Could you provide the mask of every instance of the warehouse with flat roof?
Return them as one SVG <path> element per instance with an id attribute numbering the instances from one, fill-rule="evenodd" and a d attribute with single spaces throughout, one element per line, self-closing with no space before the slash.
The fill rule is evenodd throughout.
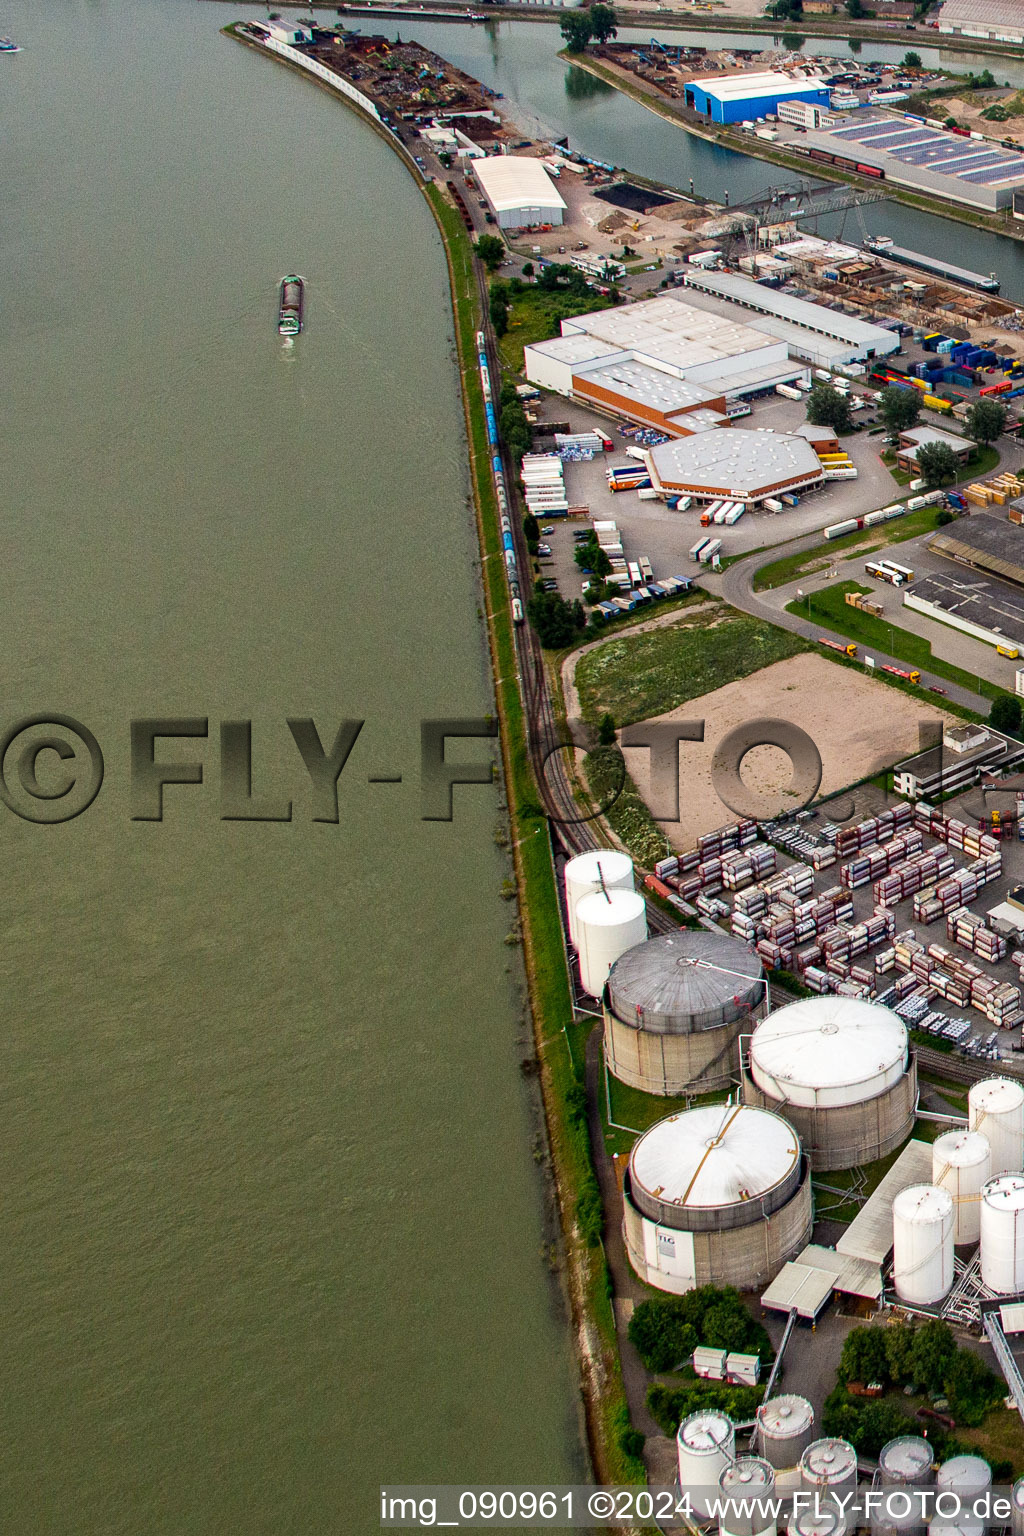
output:
<path id="1" fill-rule="evenodd" d="M 940 445 L 949 448 L 955 455 L 961 465 L 965 464 L 977 448 L 973 441 L 931 426 L 923 426 L 900 432 L 896 454 L 897 468 L 910 472 L 916 472 L 917 451 L 924 446 Z"/>
<path id="2" fill-rule="evenodd" d="M 1021 45 L 1024 41 L 1024 0 L 945 0 L 938 13 L 938 29 L 940 33 Z"/>
<path id="3" fill-rule="evenodd" d="M 777 71 L 696 77 L 684 85 L 686 107 L 718 123 L 727 124 L 751 120 L 775 113 L 781 101 L 800 101 L 814 104 L 827 109 L 830 105 L 830 91 L 821 78 L 797 79 Z"/>
<path id="4" fill-rule="evenodd" d="M 645 452 L 653 487 L 665 495 L 688 494 L 698 500 L 712 501 L 727 498 L 752 507 L 784 491 L 800 492 L 821 486 L 825 478 L 822 463 L 808 441 L 800 435 L 735 428 L 694 435 L 655 446 Z"/>
<path id="5" fill-rule="evenodd" d="M 556 226 L 562 225 L 566 205 L 542 162 L 530 157 L 503 155 L 475 159 L 472 163 L 472 171 L 499 227 L 503 229 L 523 228 L 545 224 Z"/>
<path id="6" fill-rule="evenodd" d="M 683 283 L 688 296 L 701 294 L 729 305 L 728 313 L 734 315 L 744 309 L 752 312 L 751 325 L 784 341 L 791 356 L 802 358 L 814 366 L 835 367 L 847 362 L 867 361 L 888 355 L 900 349 L 900 336 L 884 328 L 827 308 L 823 305 L 790 296 L 739 275 L 687 266 L 676 278 Z"/>
<path id="7" fill-rule="evenodd" d="M 929 549 L 961 564 L 970 566 L 1024 588 L 1024 528 L 989 515 L 979 514 L 961 520 L 936 533 L 927 545 Z"/>
<path id="8" fill-rule="evenodd" d="M 800 142 L 815 159 L 935 195 L 992 213 L 1010 205 L 1014 188 L 1024 187 L 1024 156 L 987 139 L 966 138 L 911 118 L 871 109 L 859 111 L 854 120 L 840 121 L 831 129 L 808 129 Z"/>
<path id="9" fill-rule="evenodd" d="M 923 576 L 903 589 L 902 598 L 905 606 L 993 646 L 1000 645 L 1024 649 L 1024 592 L 997 580 L 964 574 L 933 573 Z"/>

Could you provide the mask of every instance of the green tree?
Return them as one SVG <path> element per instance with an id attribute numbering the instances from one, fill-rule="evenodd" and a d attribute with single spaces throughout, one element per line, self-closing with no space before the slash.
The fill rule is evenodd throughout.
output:
<path id="1" fill-rule="evenodd" d="M 572 644 L 579 630 L 585 626 L 586 620 L 581 603 L 569 604 L 556 592 L 537 591 L 530 599 L 527 606 L 528 615 L 538 635 L 542 646 L 547 649 L 560 649 Z"/>
<path id="2" fill-rule="evenodd" d="M 920 54 L 915 51 L 908 51 L 904 56 L 902 63 L 905 68 L 912 69 L 920 69 L 922 66 L 922 60 Z"/>
<path id="3" fill-rule="evenodd" d="M 807 398 L 807 418 L 813 425 L 828 426 L 838 435 L 852 430 L 852 418 L 849 400 L 841 391 L 830 385 L 818 384 L 813 387 Z"/>
<path id="4" fill-rule="evenodd" d="M 598 729 L 598 736 L 599 744 L 603 746 L 610 746 L 616 743 L 616 730 L 614 718 L 610 713 L 605 713 L 602 717 Z"/>
<path id="5" fill-rule="evenodd" d="M 617 35 L 617 16 L 613 5 L 602 3 L 595 3 L 590 8 L 589 15 L 593 39 L 601 45 Z"/>
<path id="6" fill-rule="evenodd" d="M 993 702 L 990 709 L 989 721 L 993 728 L 1006 734 L 1020 735 L 1022 719 L 1022 711 L 1019 699 L 1011 694 L 1000 694 Z"/>
<path id="7" fill-rule="evenodd" d="M 522 524 L 524 535 L 528 543 L 535 543 L 539 542 L 540 536 L 540 525 L 535 515 L 528 511 L 524 516 Z"/>
<path id="8" fill-rule="evenodd" d="M 509 307 L 507 297 L 494 286 L 489 297 L 489 316 L 496 335 L 500 338 L 506 334 L 508 327 L 508 313 Z"/>
<path id="9" fill-rule="evenodd" d="M 743 1351 L 747 1342 L 749 1317 L 732 1306 L 721 1303 L 705 1313 L 702 1332 L 702 1341 L 711 1347 L 733 1351 Z"/>
<path id="10" fill-rule="evenodd" d="M 896 1384 L 901 1384 L 911 1381 L 913 1376 L 912 1351 L 915 1330 L 910 1324 L 901 1322 L 887 1327 L 884 1332 L 887 1364 L 889 1379 Z"/>
<path id="11" fill-rule="evenodd" d="M 872 1327 L 856 1327 L 850 1331 L 844 1343 L 837 1375 L 841 1382 L 856 1381 L 866 1384 L 873 1381 L 888 1382 L 889 1378 L 889 1366 L 884 1333 L 881 1329 Z"/>
<path id="12" fill-rule="evenodd" d="M 907 431 L 915 425 L 920 415 L 921 403 L 919 391 L 910 387 L 890 384 L 879 392 L 876 403 L 878 411 L 890 437 L 895 440 L 901 432 Z"/>
<path id="13" fill-rule="evenodd" d="M 915 459 L 917 470 L 928 487 L 939 487 L 953 484 L 960 476 L 960 466 L 956 454 L 949 445 L 942 443 L 926 443 L 919 446 Z"/>
<path id="14" fill-rule="evenodd" d="M 948 1324 L 933 1318 L 916 1330 L 911 1352 L 914 1380 L 930 1392 L 940 1391 L 958 1351 Z"/>
<path id="15" fill-rule="evenodd" d="M 589 13 L 584 10 L 572 10 L 560 22 L 561 34 L 570 53 L 582 53 L 593 36 L 593 31 Z"/>
<path id="16" fill-rule="evenodd" d="M 954 514 L 949 510 L 944 508 L 937 513 L 936 518 L 936 526 L 945 526 L 954 521 Z"/>
<path id="17" fill-rule="evenodd" d="M 949 1400 L 958 1424 L 976 1428 L 1005 1391 L 999 1380 L 986 1364 L 969 1349 L 960 1347 L 944 1379 L 943 1389 Z"/>
<path id="18" fill-rule="evenodd" d="M 506 248 L 503 240 L 496 235 L 488 234 L 483 234 L 477 240 L 475 249 L 477 254 L 489 271 L 493 272 L 500 266 L 506 255 Z"/>
<path id="19" fill-rule="evenodd" d="M 656 1300 L 640 1302 L 634 1310 L 628 1329 L 628 1336 L 647 1368 L 656 1373 L 671 1371 L 687 1360 L 699 1342 L 695 1328 L 683 1318 L 673 1300 Z"/>
<path id="20" fill-rule="evenodd" d="M 980 445 L 995 442 L 1004 430 L 1007 416 L 1007 408 L 994 399 L 988 398 L 976 401 L 968 410 L 965 421 L 968 436 Z"/>
<path id="21" fill-rule="evenodd" d="M 523 277 L 529 278 L 534 276 L 535 270 L 533 262 L 528 261 L 523 264 L 522 271 Z"/>
<path id="22" fill-rule="evenodd" d="M 845 8 L 850 19 L 863 19 L 865 15 L 865 10 L 861 0 L 845 0 Z"/>

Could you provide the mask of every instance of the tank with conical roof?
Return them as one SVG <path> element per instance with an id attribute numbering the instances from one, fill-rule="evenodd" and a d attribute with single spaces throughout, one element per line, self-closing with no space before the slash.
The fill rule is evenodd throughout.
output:
<path id="1" fill-rule="evenodd" d="M 794 1129 L 778 1115 L 733 1103 L 700 1107 L 662 1120 L 638 1138 L 631 1152 L 624 1187 L 624 1236 L 629 1261 L 643 1281 L 676 1294 L 704 1284 L 736 1285 L 746 1289 L 767 1284 L 787 1260 L 809 1240 L 812 1218 L 810 1173 Z"/>
<path id="2" fill-rule="evenodd" d="M 916 1068 L 903 1021 L 888 1008 L 850 997 L 824 996 L 805 999 L 772 1012 L 755 1028 L 749 1047 L 749 1065 L 743 1079 L 743 1102 L 778 1110 L 796 1127 L 813 1168 L 820 1170 L 843 1169 L 876 1160 L 897 1149 L 912 1132 L 917 1104 Z"/>
<path id="3" fill-rule="evenodd" d="M 855 1491 L 857 1484 L 858 1462 L 856 1450 L 847 1440 L 828 1437 L 813 1441 L 802 1454 L 799 1465 L 801 1485 L 818 1493 L 820 1505 L 826 1494 L 846 1495 Z"/>
<path id="4" fill-rule="evenodd" d="M 1024 1086 L 1020 1082 L 1004 1078 L 990 1078 L 971 1086 L 968 1097 L 969 1128 L 984 1134 L 989 1142 L 992 1156 L 991 1176 L 1024 1170 Z"/>
<path id="5" fill-rule="evenodd" d="M 748 1456 L 739 1458 L 721 1473 L 719 1483 L 722 1498 L 730 1502 L 720 1516 L 719 1528 L 720 1536 L 774 1536 L 776 1525 L 774 1509 L 775 1483 L 774 1468 L 763 1458 Z"/>
<path id="6" fill-rule="evenodd" d="M 718 1496 L 720 1475 L 735 1459 L 735 1431 L 730 1417 L 716 1410 L 707 1410 L 694 1413 L 683 1419 L 677 1432 L 677 1457 L 680 1488 L 691 1495 L 692 1508 L 696 1514 L 707 1517 L 709 1513 L 709 1502 Z"/>
<path id="7" fill-rule="evenodd" d="M 728 1083 L 738 1067 L 737 1039 L 741 1031 L 749 1032 L 764 1012 L 767 987 L 760 959 L 739 940 L 715 931 L 682 931 L 652 938 L 623 953 L 612 969 L 604 997 L 604 1053 L 610 1072 L 622 1081 L 645 1092 L 676 1096 L 698 1085 L 708 1091 Z"/>
<path id="8" fill-rule="evenodd" d="M 639 892 L 623 889 L 597 890 L 582 897 L 576 907 L 577 952 L 582 986 L 591 997 L 600 998 L 612 966 L 624 952 L 647 937 L 646 902 Z"/>
<path id="9" fill-rule="evenodd" d="M 779 1395 L 758 1406 L 756 1435 L 758 1453 L 777 1470 L 785 1470 L 796 1466 L 814 1435 L 814 1414 L 812 1404 L 804 1398 L 793 1395 Z"/>
<path id="10" fill-rule="evenodd" d="M 932 1150 L 932 1185 L 949 1190 L 954 1202 L 954 1245 L 977 1244 L 980 1238 L 981 1191 L 992 1175 L 992 1157 L 990 1144 L 983 1132 L 960 1129 L 944 1133 L 935 1139 Z"/>

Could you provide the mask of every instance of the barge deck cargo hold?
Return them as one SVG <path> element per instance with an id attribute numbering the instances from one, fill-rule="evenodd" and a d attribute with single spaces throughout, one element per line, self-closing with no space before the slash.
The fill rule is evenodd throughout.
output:
<path id="1" fill-rule="evenodd" d="M 912 267 L 967 287 L 986 292 L 998 292 L 1000 285 L 998 277 L 993 273 L 986 276 L 938 258 L 897 246 L 885 237 L 868 237 L 862 242 L 864 249 L 898 263 Z"/>

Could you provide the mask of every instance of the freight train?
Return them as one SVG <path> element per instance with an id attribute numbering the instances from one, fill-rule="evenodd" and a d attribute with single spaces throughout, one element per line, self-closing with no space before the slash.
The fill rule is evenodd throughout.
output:
<path id="1" fill-rule="evenodd" d="M 511 518 L 511 506 L 502 459 L 498 447 L 498 439 L 484 332 L 477 331 L 476 336 L 479 369 L 487 419 L 488 443 L 492 450 L 492 475 L 499 516 L 503 554 L 511 600 L 512 621 L 518 626 L 524 622 L 524 610 L 519 583 L 517 560 Z"/>

